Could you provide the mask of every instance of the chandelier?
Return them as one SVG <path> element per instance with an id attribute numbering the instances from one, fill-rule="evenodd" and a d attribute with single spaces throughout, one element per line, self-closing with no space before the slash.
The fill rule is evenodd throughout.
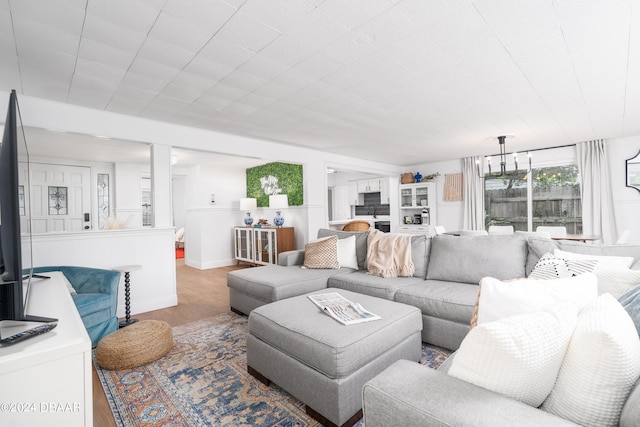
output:
<path id="1" fill-rule="evenodd" d="M 487 162 L 488 174 L 483 176 L 480 170 L 480 160 L 476 160 L 476 167 L 479 178 L 483 179 L 488 177 L 491 178 L 508 177 L 517 175 L 523 171 L 518 171 L 518 153 L 516 152 L 512 153 L 514 165 L 514 169 L 508 173 L 507 168 L 507 163 L 506 159 L 507 155 L 506 150 L 506 136 L 499 136 L 498 139 L 500 151 L 499 155 L 500 161 L 500 172 L 492 172 L 491 157 L 493 156 L 486 156 L 485 158 Z M 528 166 L 527 173 L 531 172 L 531 163 L 532 153 L 527 152 Z"/>

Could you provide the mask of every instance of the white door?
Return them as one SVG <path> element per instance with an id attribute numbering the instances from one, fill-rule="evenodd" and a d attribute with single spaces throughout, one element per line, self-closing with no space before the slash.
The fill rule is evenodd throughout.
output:
<path id="1" fill-rule="evenodd" d="M 29 202 L 32 202 L 30 208 L 32 232 L 39 233 L 88 230 L 91 226 L 90 209 L 90 167 L 54 165 L 50 164 L 30 163 L 30 188 L 31 194 L 27 197 L 25 206 L 29 210 Z M 26 164 L 20 163 L 20 169 L 21 185 L 26 185 Z M 28 231 L 26 220 L 27 216 L 23 216 L 22 232 Z"/>

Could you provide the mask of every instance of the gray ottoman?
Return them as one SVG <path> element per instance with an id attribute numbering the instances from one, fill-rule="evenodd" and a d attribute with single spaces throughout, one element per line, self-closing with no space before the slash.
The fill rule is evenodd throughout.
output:
<path id="1" fill-rule="evenodd" d="M 379 315 L 383 319 L 354 325 L 344 326 L 322 312 L 304 295 L 293 297 L 258 307 L 251 312 L 248 323 L 249 331 L 247 338 L 247 366 L 250 373 L 266 384 L 272 381 L 306 404 L 307 413 L 325 425 L 351 426 L 362 417 L 362 390 L 363 384 L 401 358 L 418 362 L 421 355 L 421 337 L 422 323 L 420 310 L 415 307 L 369 296 L 338 289 L 329 288 L 311 293 L 337 292 L 350 300 L 359 303 L 368 310 Z"/>

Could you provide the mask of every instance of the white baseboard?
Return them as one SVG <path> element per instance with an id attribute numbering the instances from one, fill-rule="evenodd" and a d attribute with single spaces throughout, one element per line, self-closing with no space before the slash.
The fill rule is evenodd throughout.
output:
<path id="1" fill-rule="evenodd" d="M 204 262 L 205 263 L 200 262 L 196 262 L 190 259 L 185 259 L 185 264 L 190 267 L 196 268 L 202 270 L 231 266 L 236 264 L 236 259 L 231 259 L 214 261 Z"/>
<path id="2" fill-rule="evenodd" d="M 138 314 L 165 308 L 174 306 L 178 305 L 178 300 L 177 295 L 173 295 L 167 296 L 161 298 L 157 298 L 144 301 L 132 301 L 131 308 L 131 314 Z M 121 318 L 126 316 L 124 304 L 121 308 L 120 305 L 117 310 L 117 316 Z"/>

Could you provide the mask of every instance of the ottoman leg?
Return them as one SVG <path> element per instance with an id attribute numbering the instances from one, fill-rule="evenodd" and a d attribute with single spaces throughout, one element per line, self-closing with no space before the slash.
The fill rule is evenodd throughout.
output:
<path id="1" fill-rule="evenodd" d="M 329 420 L 307 405 L 305 405 L 305 410 L 308 415 L 319 422 L 326 427 L 338 427 L 337 425 Z M 363 417 L 363 413 L 362 409 L 361 409 L 349 419 L 339 427 L 350 427 L 357 423 Z"/>
<path id="2" fill-rule="evenodd" d="M 268 386 L 270 385 L 270 380 L 266 377 L 250 366 L 247 366 L 247 372 L 255 378 L 264 384 Z"/>

